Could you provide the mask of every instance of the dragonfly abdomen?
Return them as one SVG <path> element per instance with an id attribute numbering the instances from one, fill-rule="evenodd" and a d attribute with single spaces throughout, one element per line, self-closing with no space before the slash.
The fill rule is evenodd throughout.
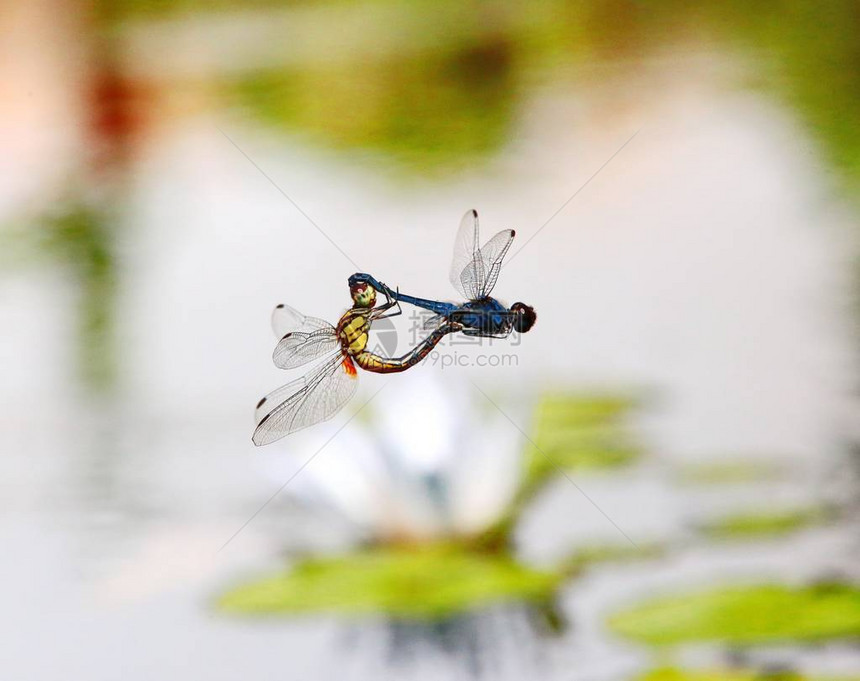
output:
<path id="1" fill-rule="evenodd" d="M 354 356 L 355 362 L 365 370 L 377 373 L 394 373 L 404 371 L 422 361 L 433 349 L 444 336 L 452 331 L 451 325 L 446 324 L 436 329 L 408 353 L 397 358 L 384 358 L 367 351 L 361 352 Z"/>

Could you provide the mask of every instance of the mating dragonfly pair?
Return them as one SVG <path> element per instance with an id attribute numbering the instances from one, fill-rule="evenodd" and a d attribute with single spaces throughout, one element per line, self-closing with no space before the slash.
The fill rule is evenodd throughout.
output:
<path id="1" fill-rule="evenodd" d="M 446 334 L 459 331 L 467 335 L 502 338 L 515 331 L 522 333 L 529 331 L 537 319 L 534 309 L 520 301 L 508 308 L 490 295 L 498 278 L 504 258 L 515 236 L 514 230 L 502 230 L 481 247 L 477 211 L 471 210 L 463 216 L 456 240 L 450 280 L 466 301 L 460 304 L 441 302 L 403 294 L 378 281 L 369 274 L 357 273 L 348 278 L 353 305 L 334 326 L 321 319 L 305 316 L 287 305 L 277 305 L 271 321 L 278 340 L 272 359 L 278 368 L 291 369 L 318 360 L 319 365 L 303 376 L 273 391 L 260 400 L 255 411 L 256 428 L 252 440 L 257 445 L 268 444 L 296 431 L 332 418 L 354 394 L 357 386 L 357 365 L 368 372 L 389 373 L 404 371 L 424 359 Z M 432 329 L 428 336 L 409 352 L 398 358 L 383 357 L 368 351 L 369 331 L 375 321 L 400 314 L 400 303 L 411 304 L 435 313 L 424 325 Z M 377 292 L 385 296 L 385 302 L 377 306 Z"/>

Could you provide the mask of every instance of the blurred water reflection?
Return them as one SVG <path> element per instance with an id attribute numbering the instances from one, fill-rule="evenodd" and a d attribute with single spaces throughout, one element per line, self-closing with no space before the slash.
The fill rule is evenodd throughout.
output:
<path id="1" fill-rule="evenodd" d="M 215 2 L 211 13 L 189 3 L 98 2 L 92 15 L 46 0 L 0 9 L 12 59 L 0 61 L 1 87 L 11 95 L 1 122 L 0 218 L 2 222 L 0 508 L 7 639 L 0 660 L 12 678 L 147 678 L 330 677 L 632 678 L 655 663 L 650 653 L 607 632 L 606 614 L 657 591 L 741 579 L 805 582 L 829 576 L 858 580 L 856 494 L 843 444 L 856 436 L 856 358 L 850 317 L 857 215 L 840 190 L 853 188 L 858 167 L 856 6 L 791 0 L 766 9 L 721 5 L 539 2 L 531 6 L 471 4 L 257 5 L 250 9 Z M 223 129 L 361 268 L 418 293 L 445 298 L 447 259 L 456 220 L 469 206 L 481 209 L 487 229 L 515 226 L 524 242 L 639 128 L 642 132 L 510 265 L 498 287 L 502 300 L 533 300 L 541 319 L 517 352 L 517 366 L 440 371 L 429 366 L 398 378 L 398 391 L 425 390 L 427 373 L 473 408 L 487 407 L 463 378 L 504 395 L 524 429 L 532 398 L 553 387 L 647 388 L 664 399 L 638 420 L 650 455 L 630 468 L 575 479 L 636 542 L 662 541 L 672 548 L 664 558 L 594 568 L 566 585 L 550 615 L 507 604 L 434 624 L 325 616 L 251 622 L 216 615 L 212 599 L 237 577 L 280 568 L 299 551 L 342 552 L 367 535 L 324 509 L 300 505 L 302 488 L 343 473 L 336 455 L 319 457 L 293 495 L 281 495 L 220 554 L 219 548 L 348 416 L 260 453 L 250 445 L 250 407 L 282 375 L 271 368 L 268 314 L 277 301 L 332 320 L 347 303 L 345 279 L 354 269 L 218 131 Z M 624 539 L 571 485 L 559 478 L 526 512 L 515 534 L 517 556 L 528 565 L 548 566 L 588 543 Z M 733 513 L 813 506 L 822 502 L 843 509 L 833 518 L 778 538 L 713 544 L 698 529 Z M 809 674 L 859 674 L 860 660 L 851 645 L 833 642 L 817 647 L 789 645 L 746 652 L 743 665 L 787 664 Z M 682 483 L 675 464 L 727 457 L 779 463 L 785 475 L 712 488 Z M 705 644 L 678 652 L 679 664 L 719 668 L 730 663 L 723 648 Z M 476 474 L 471 501 L 505 493 Z M 521 435 L 501 421 L 497 435 L 513 444 Z M 555 617 L 571 626 L 550 636 L 546 623 Z M 366 396 L 386 379 L 367 375 Z M 395 406 L 384 390 L 376 410 Z"/>

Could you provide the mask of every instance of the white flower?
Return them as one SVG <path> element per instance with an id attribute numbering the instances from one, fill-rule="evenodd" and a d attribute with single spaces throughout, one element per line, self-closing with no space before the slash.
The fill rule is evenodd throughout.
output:
<path id="1" fill-rule="evenodd" d="M 495 407 L 488 403 L 468 382 L 440 377 L 437 372 L 422 368 L 393 377 L 372 403 L 371 422 L 360 425 L 358 417 L 333 439 L 322 454 L 307 467 L 289 488 L 293 495 L 332 506 L 362 529 L 369 538 L 380 541 L 423 540 L 474 534 L 492 524 L 506 509 L 517 489 L 521 472 L 523 436 Z"/>

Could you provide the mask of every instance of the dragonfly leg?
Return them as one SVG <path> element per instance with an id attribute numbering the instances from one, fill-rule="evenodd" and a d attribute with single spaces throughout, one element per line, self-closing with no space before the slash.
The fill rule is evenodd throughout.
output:
<path id="1" fill-rule="evenodd" d="M 396 306 L 397 311 L 390 314 L 379 314 L 374 316 L 374 320 L 389 318 L 402 314 L 402 310 L 400 306 L 400 302 L 395 298 L 393 301 L 385 288 L 381 291 L 386 298 L 385 303 L 375 308 L 375 312 L 384 312 Z"/>
<path id="2" fill-rule="evenodd" d="M 396 305 L 397 309 L 396 313 L 390 316 L 394 316 L 402 314 L 402 309 L 400 305 L 399 294 L 399 285 L 398 287 L 394 298 Z M 388 291 L 387 287 L 386 288 Z"/>
<path id="3" fill-rule="evenodd" d="M 400 304 L 396 302 L 391 305 L 397 307 L 396 311 L 388 314 L 384 314 L 374 318 L 374 320 L 386 319 L 398 316 L 402 314 L 402 310 L 399 305 Z"/>

